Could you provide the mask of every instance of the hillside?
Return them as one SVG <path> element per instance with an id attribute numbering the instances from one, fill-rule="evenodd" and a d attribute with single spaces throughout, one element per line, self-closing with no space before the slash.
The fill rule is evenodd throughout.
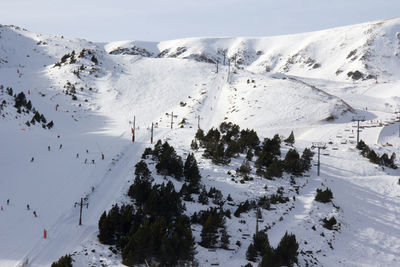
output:
<path id="1" fill-rule="evenodd" d="M 159 42 L 127 41 L 100 43 L 30 32 L 15 26 L 0 26 L 0 160 L 1 164 L 0 193 L 0 266 L 48 266 L 63 255 L 73 253 L 76 266 L 122 266 L 120 253 L 115 255 L 98 242 L 98 222 L 101 214 L 117 203 L 126 203 L 130 201 L 126 194 L 134 179 L 134 168 L 146 147 L 150 147 L 150 126 L 154 123 L 154 140 L 168 141 L 184 160 L 193 151 L 199 165 L 202 186 L 220 189 L 225 200 L 229 193 L 233 200 L 223 205 L 233 213 L 241 202 L 273 195 L 281 186 L 289 201 L 263 210 L 259 229 L 266 229 L 271 245 L 276 247 L 286 231 L 295 234 L 299 245 L 299 266 L 398 266 L 400 241 L 400 200 L 399 171 L 373 164 L 355 148 L 356 123 L 351 121 L 354 116 L 365 116 L 360 138 L 380 155 L 399 153 L 399 129 L 400 95 L 398 89 L 400 73 L 400 18 L 301 34 L 260 38 L 194 38 Z M 321 156 L 321 175 L 317 176 L 315 166 L 303 176 L 297 177 L 295 186 L 289 173 L 271 180 L 259 177 L 253 169 L 250 176 L 254 179 L 241 183 L 239 175 L 231 176 L 242 163 L 246 155 L 241 154 L 227 165 L 217 165 L 202 156 L 204 150 L 192 151 L 190 145 L 198 128 L 198 115 L 204 132 L 225 122 L 236 123 L 242 129 L 254 129 L 262 140 L 278 134 L 284 139 L 293 131 L 295 136 L 294 148 L 300 153 L 314 142 L 324 142 L 328 146 Z M 241 266 L 247 264 L 246 252 L 256 228 L 256 213 L 252 210 L 225 221 L 230 240 L 229 249 L 208 249 L 199 245 L 201 225 L 192 226 L 197 252 L 195 259 L 200 265 Z M 314 201 L 317 188 L 330 188 L 333 193 L 333 203 L 324 204 Z M 152 162 L 147 160 L 157 184 L 171 180 L 178 192 L 183 183 L 157 173 Z M 334 216 L 340 225 L 337 231 L 326 230 L 320 220 Z M 187 215 L 212 206 L 185 201 Z M 88 207 L 83 209 L 83 225 L 78 226 L 79 208 L 74 204 L 87 197 Z M 33 108 L 15 106 L 15 98 L 22 91 Z M 282 143 L 282 158 L 293 148 Z M 134 117 L 136 140 L 132 142 L 131 129 Z M 171 130 L 171 111 L 176 116 Z M 34 111 L 40 112 L 35 122 Z M 44 228 L 49 236 L 43 239 Z"/>

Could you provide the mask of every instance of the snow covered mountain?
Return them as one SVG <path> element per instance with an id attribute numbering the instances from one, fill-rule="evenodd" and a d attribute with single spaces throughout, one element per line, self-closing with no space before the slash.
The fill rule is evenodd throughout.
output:
<path id="1" fill-rule="evenodd" d="M 296 138 L 295 148 L 300 151 L 316 142 L 325 142 L 328 146 L 321 158 L 321 176 L 317 176 L 315 166 L 307 176 L 298 179 L 299 195 L 291 191 L 289 175 L 272 181 L 254 176 L 254 181 L 234 182 L 227 173 L 239 167 L 242 161 L 238 159 L 227 166 L 215 165 L 195 152 L 205 186 L 219 188 L 225 197 L 230 193 L 236 206 L 243 201 L 274 193 L 281 185 L 291 199 L 288 203 L 277 205 L 275 210 L 264 210 L 260 229 L 269 227 L 268 234 L 271 244 L 275 247 L 286 231 L 294 233 L 300 245 L 299 266 L 398 266 L 400 241 L 400 198 L 399 171 L 372 164 L 355 149 L 354 116 L 365 116 L 360 137 L 380 154 L 398 152 L 400 142 L 396 112 L 400 110 L 400 19 L 392 19 L 316 32 L 285 36 L 258 38 L 193 38 L 156 43 L 132 41 L 100 43 L 35 33 L 13 26 L 0 26 L 0 207 L 0 266 L 48 266 L 62 255 L 73 252 L 76 266 L 119 266 L 122 259 L 97 242 L 98 222 L 101 214 L 115 203 L 127 202 L 126 193 L 133 180 L 134 165 L 139 161 L 144 149 L 150 145 L 150 125 L 155 122 L 154 139 L 168 140 L 182 157 L 190 151 L 190 143 L 196 133 L 199 115 L 201 128 L 207 130 L 225 121 L 256 130 L 260 137 L 271 137 L 277 133 L 286 137 L 293 131 Z M 233 217 L 226 222 L 232 250 L 208 250 L 198 245 L 196 259 L 200 265 L 239 266 L 247 264 L 246 251 L 255 229 L 255 213 L 249 212 L 240 219 Z M 316 188 L 330 187 L 334 196 L 334 205 L 314 202 Z M 320 220 L 333 214 L 341 224 L 340 231 L 325 230 Z M 79 208 L 74 204 L 85 197 L 89 204 L 83 211 L 83 225 L 78 226 Z M 22 92 L 33 107 L 15 107 L 15 97 Z M 131 129 L 134 116 L 136 124 L 136 142 L 131 142 Z M 208 207 L 188 204 L 187 213 Z M 197 227 L 192 230 L 198 243 L 201 229 Z M 172 111 L 175 116 L 173 130 L 170 124 Z M 182 184 L 173 181 L 178 191 Z M 155 175 L 161 184 L 164 178 Z M 37 110 L 39 119 L 33 119 Z M 43 238 L 44 228 L 48 236 Z"/>

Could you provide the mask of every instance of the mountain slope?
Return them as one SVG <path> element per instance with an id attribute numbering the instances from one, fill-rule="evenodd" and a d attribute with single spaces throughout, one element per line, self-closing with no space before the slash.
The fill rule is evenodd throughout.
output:
<path id="1" fill-rule="evenodd" d="M 108 257 L 107 248 L 97 244 L 97 225 L 100 215 L 115 203 L 127 201 L 125 194 L 132 182 L 134 166 L 145 148 L 150 145 L 150 125 L 155 123 L 155 139 L 167 140 L 183 155 L 187 154 L 200 117 L 200 126 L 205 130 L 217 126 L 223 121 L 237 123 L 242 129 L 253 128 L 263 137 L 271 137 L 277 133 L 287 137 L 293 129 L 296 139 L 295 147 L 300 152 L 317 141 L 331 143 L 322 158 L 321 177 L 317 177 L 315 168 L 306 177 L 298 178 L 299 196 L 294 192 L 288 175 L 273 181 L 256 178 L 243 184 L 233 182 L 226 171 L 235 171 L 243 161 L 241 157 L 228 166 L 216 166 L 196 152 L 205 187 L 218 187 L 225 196 L 231 194 L 236 206 L 242 201 L 270 194 L 283 186 L 287 195 L 296 199 L 281 205 L 276 205 L 276 210 L 263 210 L 263 219 L 259 229 L 270 227 L 268 234 L 272 245 L 276 246 L 286 230 L 295 233 L 300 245 L 299 265 L 354 266 L 398 265 L 400 241 L 400 225 L 395 220 L 400 216 L 399 201 L 398 171 L 372 165 L 354 149 L 355 129 L 351 118 L 356 115 L 366 116 L 366 126 L 361 134 L 361 138 L 381 154 L 398 152 L 398 129 L 394 123 L 400 99 L 397 90 L 399 71 L 400 18 L 298 35 L 258 38 L 195 38 L 154 43 L 126 41 L 105 44 L 34 33 L 12 26 L 0 26 L 0 100 L 5 102 L 0 109 L 0 158 L 2 173 L 0 181 L 0 217 L 0 266 L 15 266 L 27 260 L 31 266 L 46 266 L 64 254 L 75 252 L 78 266 L 100 265 L 102 259 L 112 266 L 120 264 L 120 257 Z M 244 265 L 246 250 L 251 240 L 245 234 L 251 236 L 255 229 L 255 214 L 244 214 L 245 224 L 235 217 L 227 222 L 232 251 L 221 250 L 210 251 L 198 245 L 196 259 L 202 266 L 217 262 L 221 265 Z M 33 111 L 17 113 L 13 94 L 24 93 L 38 112 L 54 123 L 53 129 L 42 128 L 43 123 L 25 124 L 33 118 Z M 333 190 L 335 206 L 314 202 L 315 189 L 329 186 Z M 340 232 L 331 232 L 323 228 L 320 219 L 334 214 L 341 224 Z M 86 196 L 90 205 L 83 210 L 83 225 L 78 227 L 79 210 L 74 203 Z M 136 143 L 131 143 L 131 130 L 134 115 L 136 120 Z M 188 214 L 207 207 L 188 204 Z M 192 230 L 198 242 L 201 230 L 196 227 Z M 171 111 L 177 116 L 171 129 Z M 48 239 L 42 238 L 44 228 L 48 231 Z M 7 87 L 13 87 L 12 96 L 7 93 Z M 99 252 L 86 255 L 93 247 Z M 236 246 L 235 241 L 241 241 L 242 246 Z M 158 182 L 164 181 L 161 176 L 157 176 Z M 174 182 L 178 191 L 181 184 Z M 219 60 L 218 73 L 215 63 Z"/>

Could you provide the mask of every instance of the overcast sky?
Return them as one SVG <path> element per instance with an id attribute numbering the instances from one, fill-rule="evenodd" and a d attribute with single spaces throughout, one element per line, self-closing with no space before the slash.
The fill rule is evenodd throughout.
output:
<path id="1" fill-rule="evenodd" d="M 94 41 L 136 40 L 157 41 L 188 37 L 221 36 L 266 36 L 305 32 L 400 16 L 400 0 L 144 0 L 140 1 L 134 0 L 70 0 L 66 1 L 56 0 L 0 0 L 0 24 L 11 24 L 21 26 L 31 31 L 83 38 Z"/>

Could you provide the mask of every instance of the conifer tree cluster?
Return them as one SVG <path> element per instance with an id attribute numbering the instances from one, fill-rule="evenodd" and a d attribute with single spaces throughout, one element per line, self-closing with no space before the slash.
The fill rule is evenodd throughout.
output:
<path id="1" fill-rule="evenodd" d="M 269 197 L 269 203 L 272 204 L 285 203 L 289 201 L 289 199 L 288 197 L 283 195 L 284 191 L 284 189 L 283 187 L 279 187 L 277 190 L 277 192 L 273 194 Z"/>
<path id="2" fill-rule="evenodd" d="M 51 129 L 54 125 L 53 121 L 47 122 L 47 120 L 44 115 L 39 113 L 33 106 L 30 100 L 27 100 L 26 96 L 24 92 L 20 92 L 20 93 L 14 95 L 14 99 L 15 103 L 14 106 L 19 114 L 24 113 L 28 114 L 31 112 L 34 114 L 31 120 L 26 121 L 26 123 L 25 123 L 28 127 L 37 123 L 42 124 L 42 128 L 46 128 Z M 6 90 L 9 95 L 12 96 L 13 94 L 13 90 L 11 87 L 7 87 Z"/>
<path id="3" fill-rule="evenodd" d="M 229 236 L 227 233 L 225 223 L 225 214 L 222 208 L 211 208 L 205 211 L 201 211 L 198 213 L 194 213 L 191 218 L 192 223 L 197 224 L 202 224 L 201 239 L 200 245 L 206 248 L 217 248 L 217 247 L 226 249 L 229 245 Z"/>
<path id="4" fill-rule="evenodd" d="M 247 212 L 252 209 L 256 207 L 256 203 L 253 201 L 249 202 L 248 200 L 244 201 L 246 202 L 240 203 L 238 207 L 234 213 L 234 216 L 239 218 L 241 213 L 243 213 Z"/>
<path id="5" fill-rule="evenodd" d="M 261 144 L 257 133 L 253 130 L 240 130 L 239 126 L 235 124 L 223 122 L 218 129 L 212 128 L 205 134 L 203 130 L 199 129 L 196 134 L 191 144 L 192 149 L 196 150 L 200 147 L 204 148 L 203 157 L 211 159 L 214 164 L 229 164 L 231 159 L 245 153 L 246 157 L 241 166 L 237 169 L 237 173 L 243 176 L 249 180 L 248 176 L 251 172 L 251 162 L 256 155 L 255 165 L 257 175 L 270 179 L 274 177 L 282 177 L 284 171 L 298 177 L 311 168 L 311 162 L 313 154 L 310 149 L 306 148 L 300 156 L 295 149 L 290 149 L 283 160 L 280 159 L 281 155 L 281 139 L 277 134 L 271 139 L 266 137 Z M 292 145 L 295 141 L 293 131 L 285 141 L 286 143 Z"/>
<path id="6" fill-rule="evenodd" d="M 361 152 L 361 155 L 369 159 L 369 161 L 375 164 L 388 167 L 393 169 L 397 169 L 398 168 L 396 164 L 395 165 L 396 154 L 393 152 L 390 158 L 389 157 L 386 153 L 379 157 L 379 155 L 372 149 L 362 140 L 360 140 L 357 146 L 357 150 L 358 148 Z"/>
<path id="7" fill-rule="evenodd" d="M 281 151 L 280 150 L 281 144 L 281 140 L 279 136 L 275 135 L 272 139 L 266 138 L 264 140 L 260 152 L 257 154 L 258 158 L 255 163 L 257 170 L 257 174 L 263 176 L 268 179 L 275 177 L 282 177 L 284 171 L 293 175 L 298 176 L 302 175 L 306 171 L 308 171 L 311 167 L 311 162 L 313 154 L 310 149 L 306 148 L 300 157 L 299 153 L 294 149 L 290 149 L 286 154 L 284 159 L 280 160 Z"/>
<path id="8" fill-rule="evenodd" d="M 316 191 L 317 193 L 315 197 L 315 200 L 319 202 L 326 203 L 331 202 L 333 195 L 332 191 L 328 188 L 323 191 L 321 191 L 323 190 L 318 188 Z"/>
<path id="9" fill-rule="evenodd" d="M 239 126 L 235 124 L 223 122 L 219 127 L 219 130 L 214 128 L 210 129 L 205 136 L 203 130 L 199 129 L 195 136 L 199 143 L 199 146 L 205 149 L 203 157 L 212 159 L 213 163 L 218 164 L 228 164 L 233 157 L 237 157 L 241 153 L 246 153 L 257 148 L 259 143 L 259 140 L 257 134 L 254 130 L 240 130 Z M 196 147 L 198 144 L 192 144 L 192 147 Z"/>
<path id="10" fill-rule="evenodd" d="M 200 186 L 201 176 L 196 159 L 193 153 L 189 153 L 184 163 L 183 162 L 181 157 L 176 153 L 175 149 L 166 142 L 162 143 L 161 140 L 158 140 L 153 149 L 149 148 L 146 148 L 142 156 L 143 159 L 145 159 L 149 156 L 153 156 L 151 158 L 157 162 L 156 167 L 158 173 L 167 176 L 171 176 L 175 178 L 179 181 L 184 180 L 184 184 L 181 189 L 180 193 L 184 196 L 184 200 L 189 201 L 193 201 L 191 194 L 200 194 Z"/>
<path id="11" fill-rule="evenodd" d="M 152 159 L 157 162 L 156 167 L 158 173 L 167 176 L 171 176 L 175 178 L 180 181 L 183 175 L 183 165 L 182 158 L 178 155 L 173 147 L 172 148 L 166 140 L 163 144 L 159 139 L 153 149 L 146 152 L 152 154 Z"/>
<path id="12" fill-rule="evenodd" d="M 266 233 L 261 231 L 253 235 L 253 242 L 249 246 L 246 253 L 246 259 L 255 263 L 259 257 L 263 257 L 260 266 L 261 267 L 271 267 L 288 266 L 292 266 L 299 261 L 297 258 L 299 245 L 294 234 L 289 234 L 286 232 L 275 249 L 272 247 L 270 245 L 268 237 Z"/>
<path id="13" fill-rule="evenodd" d="M 157 185 L 152 185 L 153 179 L 145 161 L 141 161 L 135 165 L 135 180 L 128 192 L 128 196 L 134 201 L 134 205 L 129 204 L 120 206 L 114 205 L 108 213 L 104 212 L 99 221 L 99 233 L 98 238 L 103 244 L 116 245 L 122 252 L 123 263 L 130 266 L 147 263 L 157 263 L 163 266 L 174 266 L 180 261 L 189 261 L 193 260 L 194 254 L 194 239 L 192 235 L 190 218 L 183 214 L 185 208 L 178 192 L 176 192 L 172 183 Z"/>
<path id="14" fill-rule="evenodd" d="M 335 217 L 333 215 L 330 219 L 326 218 L 325 218 L 321 221 L 323 221 L 323 227 L 329 230 L 333 230 L 338 229 L 337 226 L 337 221 Z"/>

